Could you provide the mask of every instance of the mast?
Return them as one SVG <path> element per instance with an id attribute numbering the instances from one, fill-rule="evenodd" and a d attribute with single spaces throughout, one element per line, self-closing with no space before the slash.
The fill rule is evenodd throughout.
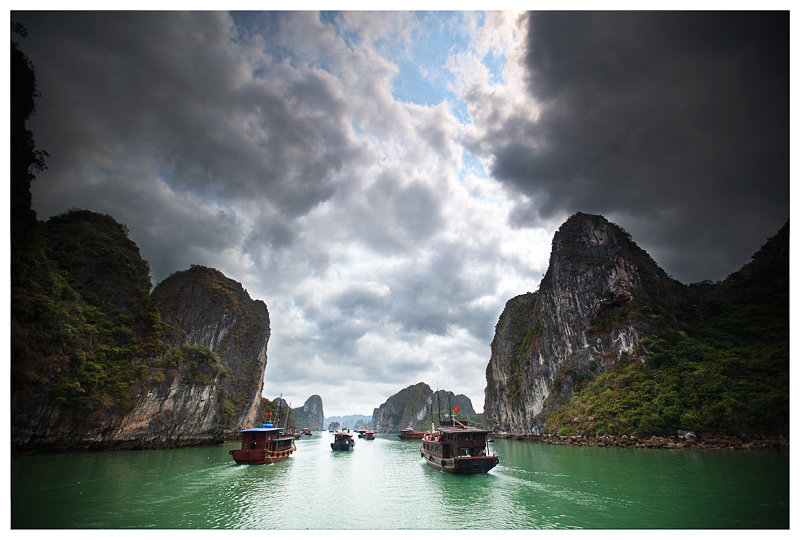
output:
<path id="1" fill-rule="evenodd" d="M 453 413 L 451 399 L 451 393 L 448 393 L 448 407 L 449 405 L 448 412 L 449 417 L 452 421 L 453 417 Z"/>
<path id="2" fill-rule="evenodd" d="M 441 413 L 440 402 L 439 398 L 440 398 L 438 389 L 436 394 L 437 396 L 437 402 L 438 416 L 440 427 L 441 425 Z"/>

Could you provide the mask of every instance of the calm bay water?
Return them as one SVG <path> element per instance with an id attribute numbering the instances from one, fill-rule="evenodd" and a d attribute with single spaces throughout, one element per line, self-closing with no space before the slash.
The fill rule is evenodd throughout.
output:
<path id="1" fill-rule="evenodd" d="M 672 528 L 789 528 L 789 454 L 773 452 L 583 448 L 552 446 L 531 442 L 499 440 L 491 444 L 501 463 L 486 475 L 456 476 L 434 470 L 419 457 L 420 441 L 400 441 L 396 435 L 381 434 L 373 441 L 358 440 L 353 452 L 331 452 L 332 434 L 318 432 L 311 438 L 296 441 L 298 450 L 288 460 L 269 466 L 237 466 L 227 452 L 239 442 L 213 447 L 157 451 L 91 453 L 16 457 L 11 459 L 11 528 L 107 529 L 134 528 L 177 529 L 428 529 L 524 529 L 569 528 L 613 529 Z"/>

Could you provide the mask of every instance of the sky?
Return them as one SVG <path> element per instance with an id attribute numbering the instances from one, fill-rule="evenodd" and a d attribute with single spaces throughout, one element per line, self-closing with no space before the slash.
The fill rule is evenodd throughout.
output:
<path id="1" fill-rule="evenodd" d="M 268 306 L 272 325 L 263 395 L 272 399 L 280 394 L 296 408 L 314 393 L 322 397 L 325 415 L 370 414 L 393 394 L 419 382 L 469 396 L 477 412 L 483 411 L 486 370 L 495 326 L 507 300 L 536 289 L 547 267 L 553 233 L 574 212 L 597 213 L 622 226 L 673 277 L 685 283 L 720 280 L 741 267 L 789 218 L 789 26 L 787 13 L 652 12 L 372 11 L 309 12 L 268 12 L 12 12 L 11 19 L 27 28 L 27 37 L 11 36 L 34 65 L 38 84 L 37 114 L 29 123 L 38 148 L 48 153 L 47 167 L 32 183 L 33 206 L 40 221 L 75 207 L 105 213 L 124 223 L 150 266 L 153 285 L 195 263 L 219 269 Z"/>

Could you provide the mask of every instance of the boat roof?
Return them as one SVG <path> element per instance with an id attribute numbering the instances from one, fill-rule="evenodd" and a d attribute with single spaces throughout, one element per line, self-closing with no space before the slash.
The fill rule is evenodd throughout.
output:
<path id="1" fill-rule="evenodd" d="M 489 433 L 489 430 L 478 428 L 471 426 L 460 427 L 450 426 L 441 426 L 436 430 L 439 431 L 449 433 Z"/>
<path id="2" fill-rule="evenodd" d="M 488 433 L 491 431 L 471 426 L 470 426 L 456 420 L 444 420 L 438 428 L 438 431 L 445 433 Z"/>
<path id="3" fill-rule="evenodd" d="M 283 431 L 283 428 L 275 427 L 261 427 L 257 428 L 252 428 L 239 431 L 242 433 L 249 432 L 268 432 Z"/>

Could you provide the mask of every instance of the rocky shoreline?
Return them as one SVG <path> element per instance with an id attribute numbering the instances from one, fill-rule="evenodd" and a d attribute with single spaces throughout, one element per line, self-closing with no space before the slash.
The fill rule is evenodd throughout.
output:
<path id="1" fill-rule="evenodd" d="M 763 436 L 759 435 L 747 436 L 704 435 L 700 437 L 690 436 L 660 437 L 642 438 L 624 435 L 619 437 L 610 435 L 593 436 L 585 435 L 562 436 L 552 435 L 529 435 L 502 433 L 492 435 L 499 439 L 506 439 L 536 441 L 546 444 L 568 446 L 603 447 L 644 448 L 680 449 L 710 449 L 733 450 L 772 450 L 789 451 L 789 439 L 785 436 Z"/>

